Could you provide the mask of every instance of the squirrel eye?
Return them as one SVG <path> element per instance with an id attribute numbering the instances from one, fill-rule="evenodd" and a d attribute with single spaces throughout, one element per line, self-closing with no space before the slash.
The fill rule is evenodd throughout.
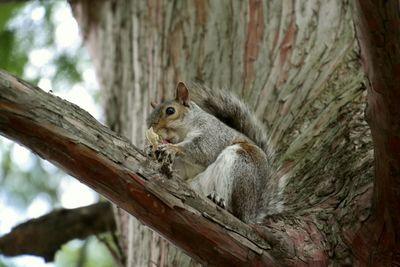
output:
<path id="1" fill-rule="evenodd" d="M 172 107 L 168 107 L 166 110 L 166 114 L 169 115 L 173 115 L 175 113 L 175 109 Z"/>

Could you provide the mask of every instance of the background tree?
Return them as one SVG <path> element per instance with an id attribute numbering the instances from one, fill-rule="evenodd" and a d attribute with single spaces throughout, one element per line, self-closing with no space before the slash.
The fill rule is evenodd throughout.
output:
<path id="1" fill-rule="evenodd" d="M 29 254 L 42 256 L 48 261 L 54 261 L 57 266 L 71 266 L 81 260 L 82 266 L 114 266 L 112 259 L 104 245 L 93 235 L 85 241 L 74 241 L 64 244 L 72 238 L 78 238 L 76 230 L 81 229 L 81 238 L 99 231 L 88 230 L 88 226 L 83 223 L 85 216 L 93 216 L 103 206 L 102 219 L 95 218 L 99 225 L 112 218 L 112 212 L 109 212 L 109 206 L 102 203 L 79 210 L 57 210 L 63 207 L 75 207 L 99 201 L 98 195 L 51 164 L 39 158 L 17 144 L 0 137 L 0 236 L 9 232 L 11 227 L 30 218 L 34 218 L 53 209 L 58 211 L 48 216 L 51 220 L 45 221 L 46 217 L 36 221 L 45 230 L 67 227 L 55 226 L 57 222 L 68 223 L 70 231 L 56 231 L 52 233 L 40 234 L 40 230 L 27 223 L 11 234 L 0 238 L 0 266 L 39 266 L 44 261 L 39 258 L 25 257 L 6 258 L 2 256 Z M 79 92 L 80 103 L 86 102 L 85 109 L 99 117 L 93 104 L 98 95 L 94 74 L 87 51 L 83 49 L 78 30 L 67 1 L 3 1 L 0 5 L 0 68 L 5 69 L 46 90 L 51 90 L 60 97 L 72 99 L 74 93 Z M 41 236 L 46 235 L 54 239 L 41 244 L 32 241 L 43 240 Z M 102 232 L 110 230 L 110 225 L 102 224 Z M 101 234 L 104 240 L 110 240 L 109 236 Z M 81 197 L 76 198 L 77 191 Z M 37 233 L 36 238 L 31 232 Z M 74 215 L 68 217 L 74 211 Z M 54 242 L 57 238 L 60 242 Z"/>

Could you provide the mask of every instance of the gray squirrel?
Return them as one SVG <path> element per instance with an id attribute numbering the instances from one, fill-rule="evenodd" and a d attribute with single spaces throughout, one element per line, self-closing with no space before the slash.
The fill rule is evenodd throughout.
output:
<path id="1" fill-rule="evenodd" d="M 196 86 L 189 91 L 185 84 L 181 82 L 177 85 L 175 99 L 166 101 L 159 105 L 152 103 L 154 109 L 148 119 L 148 127 L 161 138 L 161 143 L 154 151 L 153 155 L 160 161 L 170 166 L 183 179 L 187 181 L 194 190 L 208 197 L 220 206 L 225 208 L 246 223 L 255 222 L 258 216 L 266 206 L 267 196 L 267 184 L 270 177 L 272 151 L 265 133 L 265 129 L 245 104 L 230 92 L 222 90 L 216 90 L 203 86 Z"/>

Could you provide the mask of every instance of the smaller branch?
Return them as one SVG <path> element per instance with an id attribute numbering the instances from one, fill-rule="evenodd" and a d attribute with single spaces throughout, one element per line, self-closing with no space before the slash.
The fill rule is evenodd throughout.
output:
<path id="1" fill-rule="evenodd" d="M 65 209 L 57 210 L 35 219 L 30 220 L 17 226 L 9 233 L 0 238 L 0 253 L 6 256 L 16 256 L 24 254 L 36 255 L 42 257 L 47 261 L 53 261 L 55 254 L 63 244 L 70 240 L 78 238 L 83 239 L 89 236 L 109 231 L 114 231 L 116 227 L 114 220 L 112 208 L 110 202 L 101 202 L 89 206 L 73 209 Z"/>

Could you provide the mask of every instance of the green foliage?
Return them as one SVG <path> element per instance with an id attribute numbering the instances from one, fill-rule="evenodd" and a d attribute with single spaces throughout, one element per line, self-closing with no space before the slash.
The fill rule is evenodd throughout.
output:
<path id="1" fill-rule="evenodd" d="M 12 2 L 11 3 L 7 3 L 1 4 L 0 13 L 0 29 L 4 29 L 8 22 L 16 13 L 19 10 L 24 6 L 24 3 Z"/>
<path id="2" fill-rule="evenodd" d="M 13 17 L 25 4 L 14 2 L 11 3 L 1 4 L 0 11 L 0 41 L 0 68 L 6 69 L 11 72 L 15 73 L 17 75 L 21 76 L 23 72 L 23 69 L 28 59 L 26 54 L 20 53 L 15 50 L 18 41 L 17 39 L 15 30 L 10 29 L 7 27 L 9 22 Z"/>
<path id="3" fill-rule="evenodd" d="M 66 53 L 63 53 L 59 55 L 54 59 L 54 64 L 57 65 L 58 69 L 54 76 L 54 80 L 57 84 L 61 82 L 77 82 L 82 80 L 82 78 L 81 74 L 78 70 L 76 65 L 76 58 L 71 56 Z"/>
<path id="4" fill-rule="evenodd" d="M 89 58 L 79 43 L 73 47 L 60 48 L 56 42 L 57 12 L 62 8 L 67 8 L 67 1 L 11 1 L 7 3 L 0 3 L 0 67 L 36 85 L 42 79 L 48 79 L 51 83 L 54 92 L 63 91 L 82 81 L 82 74 L 88 66 Z M 24 166 L 20 165 L 21 157 L 21 152 L 14 152 L 20 147 L 0 137 L 0 215 L 1 213 L 2 205 L 6 204 L 7 208 L 11 207 L 21 214 L 27 211 L 30 204 L 39 196 L 51 206 L 60 206 L 60 185 L 63 179 L 67 179 L 64 173 L 35 156 L 31 154 Z M 94 237 L 82 242 L 74 241 L 67 244 L 57 253 L 55 266 L 78 266 L 77 262 L 84 256 L 83 266 L 89 267 L 94 266 L 114 266 L 111 256 L 103 244 Z M 42 65 L 33 64 L 31 58 L 34 51 L 46 51 L 50 56 L 47 63 Z M 12 258 L 5 258 L 0 256 L 0 267 L 20 266 L 20 264 Z M 0 226 L 4 228 L 4 223 L 12 218 L 0 218 Z M 41 15 L 34 19 L 33 13 L 39 10 Z M 98 98 L 98 93 L 93 91 L 94 97 Z"/>
<path id="5" fill-rule="evenodd" d="M 12 206 L 20 210 L 24 210 L 40 192 L 45 197 L 52 203 L 57 204 L 58 202 L 58 187 L 63 173 L 56 168 L 45 170 L 43 165 L 46 164 L 37 157 L 31 157 L 32 164 L 31 168 L 23 169 L 21 168 L 12 161 L 11 153 L 16 144 L 4 144 L 0 142 L 0 151 L 2 151 L 2 157 L 0 173 L 0 192 L 7 194 L 7 199 L 6 203 L 8 206 Z"/>
<path id="6" fill-rule="evenodd" d="M 4 69 L 33 83 L 37 83 L 39 79 L 45 77 L 51 79 L 53 85 L 63 85 L 66 87 L 78 82 L 82 82 L 81 70 L 77 61 L 88 60 L 81 46 L 70 49 L 59 49 L 55 41 L 55 32 L 56 26 L 54 20 L 57 15 L 56 12 L 60 5 L 65 4 L 64 1 L 30 1 L 21 3 L 15 2 L 7 4 L 0 4 L 0 68 Z M 35 77 L 24 77 L 24 70 L 29 62 L 29 54 L 33 51 L 39 49 L 46 49 L 53 52 L 49 64 L 43 68 L 37 66 Z M 39 8 L 44 8 L 44 15 L 42 19 L 33 20 L 30 13 Z M 57 86 L 53 89 L 57 92 Z"/>
<path id="7" fill-rule="evenodd" d="M 55 41 L 56 21 L 60 7 L 68 9 L 66 1 L 28 1 L 20 2 L 16 1 L 0 5 L 0 67 L 6 70 L 24 78 L 34 84 L 38 83 L 40 79 L 45 78 L 51 81 L 54 93 L 59 88 L 70 88 L 75 84 L 82 81 L 82 73 L 88 65 L 88 58 L 80 44 L 70 49 L 60 49 Z M 11 157 L 11 151 L 15 148 L 15 144 L 4 144 L 0 137 L 0 196 L 7 194 L 7 204 L 23 211 L 38 193 L 44 194 L 51 201 L 52 205 L 58 205 L 58 189 L 61 177 L 65 174 L 54 168 L 49 171 L 44 168 L 44 162 L 36 157 L 32 157 L 33 165 L 29 168 L 22 168 L 16 164 Z M 33 65 L 28 59 L 31 52 L 39 50 L 49 51 L 50 58 L 48 63 L 42 66 Z M 30 75 L 25 76 L 27 67 L 30 71 Z M 33 13 L 42 13 L 34 18 Z"/>
<path id="8" fill-rule="evenodd" d="M 0 267 L 17 267 L 16 265 L 9 260 L 4 258 L 0 256 Z"/>
<path id="9" fill-rule="evenodd" d="M 82 242 L 75 240 L 71 241 L 62 247 L 62 248 L 56 255 L 55 263 L 59 267 L 79 266 L 88 267 L 111 267 L 115 266 L 115 265 L 109 252 L 105 245 L 96 238 L 92 237 Z"/>

